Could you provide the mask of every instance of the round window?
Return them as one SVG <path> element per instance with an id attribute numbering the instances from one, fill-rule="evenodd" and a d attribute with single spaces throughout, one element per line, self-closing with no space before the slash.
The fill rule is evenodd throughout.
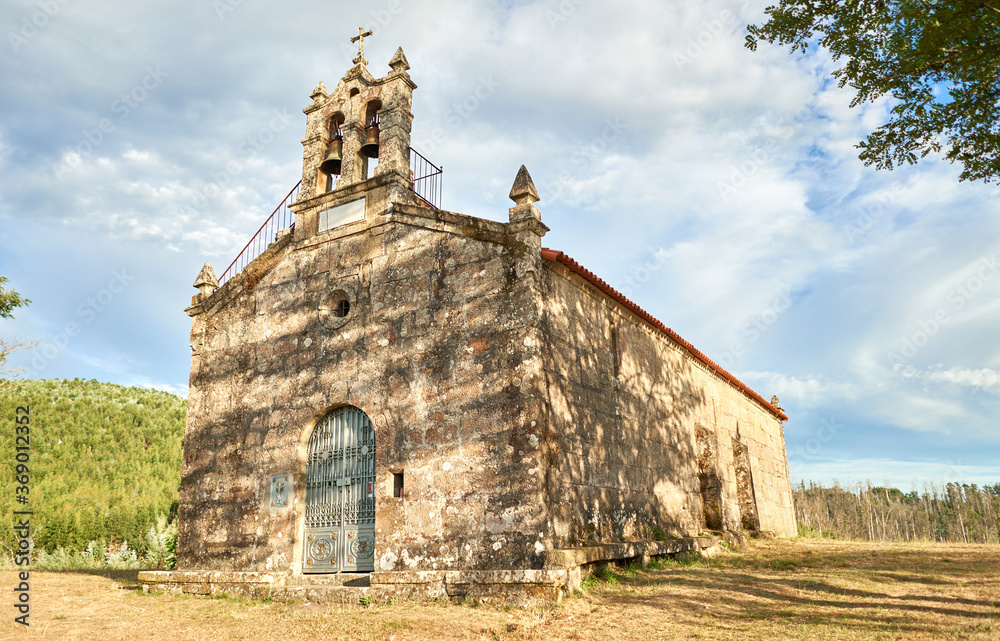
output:
<path id="1" fill-rule="evenodd" d="M 351 301 L 351 297 L 348 292 L 342 289 L 337 289 L 325 294 L 321 299 L 319 310 L 322 320 L 325 326 L 330 329 L 336 329 L 342 326 L 351 319 L 351 313 L 354 306 Z"/>

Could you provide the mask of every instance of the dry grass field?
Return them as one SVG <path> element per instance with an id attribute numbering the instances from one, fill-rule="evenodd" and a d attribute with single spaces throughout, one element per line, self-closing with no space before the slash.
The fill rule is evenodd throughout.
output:
<path id="1" fill-rule="evenodd" d="M 0 573 L 0 583 L 5 594 L 0 638 L 11 639 L 182 641 L 360 639 L 713 639 L 960 640 L 1000 639 L 1000 546 L 937 544 L 872 544 L 799 539 L 755 541 L 744 551 L 694 563 L 672 562 L 644 571 L 622 571 L 601 581 L 588 581 L 587 590 L 552 609 L 508 609 L 469 605 L 403 603 L 354 607 L 254 602 L 236 599 L 142 594 L 137 588 L 134 572 L 91 574 L 72 572 L 42 572 L 31 575 L 31 629 L 13 623 L 14 611 L 10 606 L 14 573 Z"/>

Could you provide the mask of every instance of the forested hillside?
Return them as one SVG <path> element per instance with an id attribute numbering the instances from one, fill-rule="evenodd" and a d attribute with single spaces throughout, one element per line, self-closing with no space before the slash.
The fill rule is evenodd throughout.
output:
<path id="1" fill-rule="evenodd" d="M 175 518 L 181 465 L 181 446 L 187 401 L 169 393 L 76 379 L 0 381 L 0 470 L 0 504 L 4 515 L 26 507 L 34 511 L 31 521 L 36 552 L 42 547 L 50 552 L 64 546 L 79 551 L 93 541 L 121 544 L 125 542 L 141 555 L 148 544 L 147 534 L 156 521 Z M 30 406 L 30 491 L 28 504 L 15 506 L 15 407 Z M 4 556 L 9 556 L 13 541 L 12 518 L 0 519 L 0 543 Z"/>
<path id="2" fill-rule="evenodd" d="M 847 539 L 877 541 L 909 541 L 920 540 L 977 543 L 1000 543 L 1000 523 L 1000 484 L 980 486 L 947 482 L 944 486 L 926 485 L 923 492 L 912 491 L 904 494 L 900 489 L 858 485 L 850 492 L 838 486 L 827 488 L 804 483 L 795 488 L 794 501 L 800 533 Z"/>

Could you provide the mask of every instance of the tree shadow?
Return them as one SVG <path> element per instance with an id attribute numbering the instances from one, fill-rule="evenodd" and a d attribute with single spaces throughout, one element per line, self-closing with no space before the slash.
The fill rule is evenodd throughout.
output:
<path id="1" fill-rule="evenodd" d="M 122 589 L 133 590 L 138 590 L 141 586 L 138 577 L 138 573 L 145 570 L 133 569 L 126 569 L 122 570 L 114 569 L 67 569 L 65 570 L 44 570 L 39 572 L 47 572 L 63 574 L 78 574 L 90 576 L 97 576 L 109 579 L 119 584 Z"/>
<path id="2" fill-rule="evenodd" d="M 764 619 L 797 617 L 823 619 L 835 616 L 839 619 L 846 616 L 860 627 L 884 626 L 889 622 L 900 630 L 927 631 L 927 623 L 912 616 L 917 613 L 969 619 L 995 619 L 997 612 L 977 612 L 970 608 L 995 608 L 999 604 L 989 601 L 934 595 L 893 595 L 880 592 L 841 587 L 822 580 L 804 578 L 768 578 L 739 572 L 713 569 L 703 572 L 658 574 L 650 572 L 620 578 L 621 585 L 658 587 L 698 591 L 712 596 L 695 598 L 675 593 L 665 592 L 652 598 L 648 595 L 616 595 L 612 597 L 620 606 L 641 605 L 674 611 L 681 609 L 700 614 L 713 604 L 728 604 L 737 610 L 731 615 L 735 619 L 744 619 L 750 612 L 751 618 Z M 801 614 L 789 613 L 797 606 L 801 607 Z M 823 613 L 823 608 L 837 613 Z"/>

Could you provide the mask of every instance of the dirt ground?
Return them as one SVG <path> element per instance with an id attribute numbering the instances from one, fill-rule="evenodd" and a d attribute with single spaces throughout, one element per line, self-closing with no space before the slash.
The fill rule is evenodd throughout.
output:
<path id="1" fill-rule="evenodd" d="M 1000 639 L 1000 546 L 937 544 L 872 544 L 798 539 L 755 541 L 744 551 L 692 563 L 670 562 L 649 570 L 624 570 L 599 581 L 589 580 L 585 591 L 550 609 L 511 609 L 443 603 L 402 603 L 380 606 L 328 606 L 300 603 L 266 603 L 236 599 L 144 594 L 138 590 L 135 573 L 32 572 L 30 628 L 16 624 L 11 591 L 16 584 L 15 572 L 0 572 L 0 587 L 5 595 L 0 639 L 16 639 L 185 641 L 344 639 L 833 639 L 977 640 Z"/>

